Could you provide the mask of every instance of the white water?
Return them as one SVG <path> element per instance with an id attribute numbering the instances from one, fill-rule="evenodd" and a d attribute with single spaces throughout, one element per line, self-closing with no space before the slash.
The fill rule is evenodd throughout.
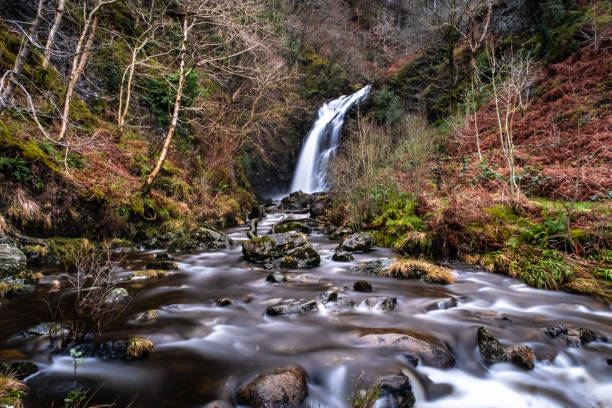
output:
<path id="1" fill-rule="evenodd" d="M 291 186 L 291 192 L 300 190 L 307 193 L 312 193 L 326 190 L 328 185 L 326 181 L 328 162 L 340 143 L 340 137 L 345 115 L 351 107 L 367 98 L 371 87 L 368 85 L 351 95 L 338 98 L 323 105 L 318 112 L 318 117 L 306 138 L 301 152 Z"/>

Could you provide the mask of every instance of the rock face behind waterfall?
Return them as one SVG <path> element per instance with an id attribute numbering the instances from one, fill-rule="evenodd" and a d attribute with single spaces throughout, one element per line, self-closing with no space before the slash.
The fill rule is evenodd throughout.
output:
<path id="1" fill-rule="evenodd" d="M 311 268 L 320 265 L 320 256 L 310 245 L 307 241 L 304 235 L 296 232 L 289 232 L 285 233 L 272 234 L 259 237 L 243 242 L 242 247 L 243 255 L 248 261 L 273 267 L 280 267 Z"/>

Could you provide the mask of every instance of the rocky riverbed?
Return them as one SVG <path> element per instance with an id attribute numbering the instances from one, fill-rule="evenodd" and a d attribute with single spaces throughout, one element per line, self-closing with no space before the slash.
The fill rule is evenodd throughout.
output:
<path id="1" fill-rule="evenodd" d="M 285 201 L 259 220 L 251 239 L 247 239 L 248 225 L 229 229 L 220 234 L 211 230 L 195 231 L 179 240 L 173 236 L 162 241 L 175 246 L 173 254 L 160 249 L 129 251 L 113 271 L 120 284 L 106 301 L 122 305 L 122 315 L 97 339 L 89 338 L 63 349 L 48 337 L 66 330 L 58 322 L 39 325 L 50 320 L 44 298 L 62 276 L 47 273 L 34 293 L 4 299 L 0 308 L 0 358 L 20 372 L 30 390 L 26 406 L 61 405 L 67 393 L 74 388 L 96 390 L 94 401 L 126 404 L 136 399 L 136 406 L 192 407 L 217 406 L 291 407 L 295 406 L 460 407 L 528 406 L 547 407 L 612 407 L 612 308 L 591 298 L 559 292 L 534 290 L 513 279 L 466 268 L 456 264 L 432 265 L 415 261 L 399 262 L 389 250 L 375 247 L 369 236 L 347 234 L 344 240 L 332 240 L 311 220 L 310 212 L 320 200 Z M 9 246 L 1 248 L 11 271 L 26 261 Z"/>

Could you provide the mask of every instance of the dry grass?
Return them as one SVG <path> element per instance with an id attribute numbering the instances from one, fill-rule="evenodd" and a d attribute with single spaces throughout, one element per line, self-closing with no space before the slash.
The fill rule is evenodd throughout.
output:
<path id="1" fill-rule="evenodd" d="M 49 215 L 44 213 L 40 206 L 35 201 L 31 200 L 23 190 L 17 187 L 13 195 L 11 204 L 7 212 L 8 216 L 21 226 L 22 228 L 28 224 L 34 224 L 45 230 L 51 228 L 51 220 Z"/>
<path id="2" fill-rule="evenodd" d="M 8 230 L 8 225 L 5 219 L 1 214 L 0 216 L 0 234 L 6 234 L 6 233 Z"/>
<path id="3" fill-rule="evenodd" d="M 129 342 L 127 351 L 127 355 L 135 359 L 138 359 L 146 357 L 151 353 L 154 347 L 154 343 L 147 339 L 137 337 L 129 338 Z"/>
<path id="4" fill-rule="evenodd" d="M 20 399 L 28 390 L 27 386 L 23 383 L 15 378 L 11 373 L 6 373 L 4 374 L 0 374 L 0 405 L 12 406 L 16 408 L 21 408 L 23 405 Z"/>
<path id="5" fill-rule="evenodd" d="M 456 280 L 450 269 L 435 265 L 425 261 L 410 259 L 404 259 L 393 263 L 385 273 L 389 276 L 398 278 L 411 279 L 417 279 L 422 278 L 426 281 L 431 283 L 446 284 L 454 283 Z"/>

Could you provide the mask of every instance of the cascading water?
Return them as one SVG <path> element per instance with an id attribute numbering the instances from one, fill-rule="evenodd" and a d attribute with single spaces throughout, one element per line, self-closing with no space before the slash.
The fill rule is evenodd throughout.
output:
<path id="1" fill-rule="evenodd" d="M 300 190 L 307 193 L 323 191 L 327 188 L 326 179 L 328 162 L 340 143 L 340 137 L 345 115 L 351 107 L 367 98 L 371 87 L 368 85 L 351 95 L 338 98 L 323 105 L 318 112 L 318 117 L 306 138 L 301 152 L 291 186 L 291 192 Z"/>

